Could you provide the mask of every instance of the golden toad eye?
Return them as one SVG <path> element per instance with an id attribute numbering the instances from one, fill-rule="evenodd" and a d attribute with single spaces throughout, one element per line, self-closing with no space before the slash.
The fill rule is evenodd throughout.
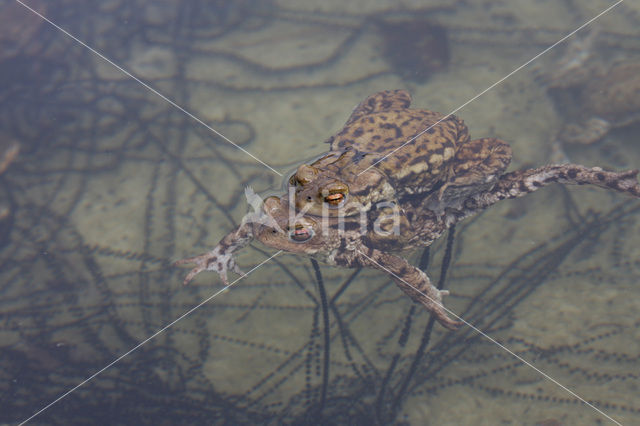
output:
<path id="1" fill-rule="evenodd" d="M 323 189 L 319 195 L 321 195 L 324 202 L 328 204 L 331 207 L 338 207 L 342 205 L 345 201 L 349 190 L 348 186 L 344 183 L 340 181 L 334 181 L 328 185 Z"/>
<path id="2" fill-rule="evenodd" d="M 329 204 L 333 206 L 337 206 L 341 204 L 344 200 L 346 196 L 342 193 L 337 192 L 339 193 L 330 194 L 325 197 L 324 196 L 324 201 Z"/>
<path id="3" fill-rule="evenodd" d="M 307 241 L 313 237 L 314 233 L 312 228 L 303 226 L 302 224 L 296 224 L 293 230 L 289 230 L 289 238 L 292 242 L 301 243 Z"/>

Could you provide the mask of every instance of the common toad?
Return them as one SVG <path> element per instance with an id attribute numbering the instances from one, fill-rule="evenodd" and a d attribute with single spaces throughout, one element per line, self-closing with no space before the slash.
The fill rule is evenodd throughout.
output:
<path id="1" fill-rule="evenodd" d="M 508 166 L 511 158 L 511 149 L 505 142 L 492 138 L 470 140 L 468 130 L 463 121 L 452 115 L 445 116 L 428 110 L 409 108 L 412 96 L 404 90 L 378 92 L 368 97 L 355 108 L 342 130 L 328 140 L 330 151 L 310 165 L 302 164 L 288 182 L 296 190 L 296 208 L 316 216 L 331 215 L 350 216 L 368 210 L 377 202 L 384 200 L 402 204 L 403 198 L 436 193 L 432 207 L 446 199 L 451 204 L 471 193 L 489 188 Z"/>
<path id="2" fill-rule="evenodd" d="M 610 61 L 604 62 L 596 52 L 594 46 L 597 40 L 598 32 L 592 32 L 581 38 L 576 38 L 567 46 L 567 51 L 555 70 L 548 72 L 545 78 L 549 90 L 555 101 L 566 117 L 567 122 L 561 130 L 558 137 L 560 143 L 571 143 L 590 144 L 598 141 L 613 128 L 623 127 L 640 121 L 640 63 L 627 60 L 617 60 L 610 66 Z"/>
<path id="3" fill-rule="evenodd" d="M 175 265 L 196 264 L 185 278 L 184 284 L 188 283 L 199 273 L 206 270 L 217 271 L 226 285 L 228 269 L 241 273 L 232 255 L 255 238 L 267 246 L 292 253 L 310 256 L 330 265 L 352 268 L 359 267 L 371 267 L 391 274 L 395 282 L 407 295 L 430 311 L 443 326 L 449 329 L 456 329 L 462 323 L 449 317 L 442 303 L 442 296 L 449 294 L 434 287 L 425 273 L 394 253 L 422 246 L 428 246 L 452 225 L 465 218 L 479 212 L 501 200 L 522 196 L 555 182 L 563 184 L 591 184 L 640 197 L 640 186 L 637 181 L 638 170 L 617 173 L 571 164 L 546 166 L 535 169 L 507 173 L 498 177 L 492 187 L 480 189 L 474 193 L 467 194 L 456 207 L 445 207 L 442 214 L 437 214 L 427 206 L 429 197 L 422 198 L 422 202 L 406 203 L 400 206 L 412 221 L 397 234 L 380 236 L 375 226 L 377 209 L 368 210 L 364 223 L 361 216 L 343 217 L 318 217 L 296 213 L 286 196 L 267 198 L 258 213 L 247 215 L 241 225 L 222 239 L 212 251 L 198 256 L 177 261 Z M 256 195 L 249 193 L 248 198 L 255 208 Z"/>
<path id="4" fill-rule="evenodd" d="M 593 74 L 583 85 L 576 87 L 579 91 L 579 99 L 577 103 L 581 107 L 576 120 L 564 126 L 559 136 L 562 141 L 569 143 L 591 144 L 599 140 L 607 134 L 611 128 L 623 127 L 640 121 L 640 63 L 626 63 L 616 65 L 604 73 Z"/>

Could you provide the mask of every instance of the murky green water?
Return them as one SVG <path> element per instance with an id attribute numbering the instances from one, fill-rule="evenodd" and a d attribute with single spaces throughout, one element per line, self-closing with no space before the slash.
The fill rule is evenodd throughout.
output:
<path id="1" fill-rule="evenodd" d="M 403 88 L 412 92 L 414 106 L 447 113 L 454 110 L 468 124 L 472 137 L 495 136 L 510 142 L 515 153 L 511 169 L 544 164 L 552 157 L 552 142 L 567 118 L 547 93 L 544 77 L 566 57 L 562 45 L 475 97 L 613 3 L 603 1 L 553 2 L 438 2 L 282 1 L 83 2 L 63 0 L 27 4 L 165 96 L 160 97 L 16 2 L 0 1 L 0 67 L 1 149 L 16 141 L 21 153 L 0 177 L 0 423 L 22 422 L 78 385 L 84 384 L 39 414 L 33 421 L 48 424 L 232 423 L 425 424 L 599 424 L 611 421 L 576 398 L 583 398 L 623 425 L 639 423 L 640 303 L 640 202 L 596 188 L 549 188 L 522 199 L 505 202 L 458 227 L 445 286 L 452 291 L 447 306 L 564 387 L 560 386 L 468 328 L 452 333 L 427 326 L 429 317 L 380 272 L 320 267 L 329 302 L 324 308 L 310 260 L 283 254 L 156 336 L 158 332 L 222 288 L 216 273 L 203 274 L 189 287 L 180 285 L 186 271 L 170 266 L 174 260 L 206 251 L 237 224 L 248 207 L 242 192 L 248 184 L 261 194 L 280 192 L 282 177 L 201 124 L 200 120 L 281 174 L 327 149 L 323 141 L 340 128 L 354 106 L 366 96 L 379 90 Z M 640 60 L 639 6 L 627 1 L 598 19 L 590 28 L 598 32 L 591 56 L 606 62 Z M 618 170 L 640 167 L 638 124 L 612 131 L 597 144 L 562 147 L 572 162 Z M 443 27 L 448 35 L 447 64 L 423 76 L 425 50 L 417 55 L 411 34 L 417 39 L 433 37 L 429 25 Z M 409 22 L 404 55 L 416 57 L 416 70 L 393 68 L 380 21 Z M 274 252 L 257 243 L 240 254 L 239 263 L 247 271 Z M 428 273 L 437 281 L 446 244 L 444 238 L 432 247 Z M 329 346 L 325 341 L 324 316 L 329 315 Z M 143 346 L 104 369 L 144 341 Z M 422 253 L 411 253 L 416 265 Z"/>

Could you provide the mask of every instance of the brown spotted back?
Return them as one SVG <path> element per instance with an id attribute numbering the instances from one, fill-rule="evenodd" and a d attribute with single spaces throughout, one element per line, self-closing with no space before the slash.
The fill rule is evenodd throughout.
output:
<path id="1" fill-rule="evenodd" d="M 459 146 L 469 141 L 468 130 L 462 121 L 454 116 L 445 117 L 438 113 L 426 110 L 409 109 L 411 98 L 408 92 L 401 90 L 381 92 L 368 97 L 355 108 L 342 130 L 328 140 L 330 151 L 310 165 L 301 165 L 288 182 L 296 188 L 296 207 L 315 215 L 323 215 L 323 209 L 333 209 L 329 214 L 354 214 L 358 211 L 367 211 L 378 201 L 397 201 L 405 195 L 426 193 L 441 185 L 452 176 L 454 159 Z M 342 209 L 342 213 L 335 211 Z"/>
<path id="2" fill-rule="evenodd" d="M 391 184 L 400 193 L 419 193 L 428 191 L 450 174 L 451 163 L 459 145 L 466 143 L 469 139 L 468 131 L 462 120 L 454 116 L 445 117 L 438 113 L 426 110 L 408 109 L 411 99 L 407 91 L 398 90 L 381 92 L 367 98 L 356 108 L 343 129 L 329 140 L 331 144 L 331 151 L 353 150 L 356 154 L 342 165 L 346 168 L 340 173 L 344 179 L 350 175 L 356 175 L 373 165 L 387 176 Z"/>

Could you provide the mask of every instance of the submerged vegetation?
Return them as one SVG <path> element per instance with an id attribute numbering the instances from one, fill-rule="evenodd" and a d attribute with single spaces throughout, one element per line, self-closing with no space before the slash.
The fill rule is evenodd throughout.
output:
<path id="1" fill-rule="evenodd" d="M 195 286 L 181 287 L 182 271 L 170 265 L 182 256 L 208 248 L 233 227 L 245 211 L 244 186 L 265 192 L 279 186 L 281 178 L 48 24 L 20 34 L 20 48 L 2 58 L 3 87 L 0 91 L 0 121 L 3 135 L 20 144 L 20 153 L 0 176 L 0 206 L 7 206 L 7 217 L 0 222 L 0 422 L 23 421 L 221 289 L 217 277 L 201 277 Z M 463 423 L 478 416 L 535 424 L 552 418 L 569 423 L 602 420 L 600 415 L 467 327 L 452 333 L 434 326 L 427 314 L 396 290 L 390 279 L 377 273 L 318 268 L 303 259 L 281 255 L 207 303 L 40 414 L 42 423 L 316 423 L 373 424 L 451 420 Z M 60 7 L 37 10 L 256 156 L 282 171 L 322 150 L 321 142 L 365 94 L 406 84 L 380 55 L 373 23 L 383 13 L 392 18 L 425 17 L 447 29 L 451 52 L 447 71 L 496 69 L 499 77 L 569 31 L 555 22 L 527 22 L 501 3 L 491 10 L 470 10 L 454 6 L 401 11 L 382 4 L 370 10 L 312 10 L 283 1 L 256 8 L 252 2 L 162 2 L 114 1 L 94 3 L 58 0 Z M 639 422 L 638 389 L 638 301 L 639 202 L 594 191 L 576 198 L 572 190 L 556 189 L 531 200 L 519 200 L 466 222 L 414 261 L 452 292 L 446 303 L 458 314 L 622 423 Z M 640 152 L 616 132 L 598 148 L 571 153 L 577 162 L 630 168 L 640 166 Z M 637 16 L 617 12 L 618 24 L 602 32 L 603 46 L 630 55 L 638 54 Z M 463 83 L 448 85 L 452 106 L 438 93 L 446 76 L 437 70 L 420 90 L 432 108 L 448 112 L 497 79 L 462 94 Z M 489 130 L 509 132 L 510 125 L 540 128 L 553 125 L 533 111 L 504 108 Z M 532 77 L 497 89 L 509 101 L 531 95 Z M 271 254 L 257 245 L 238 260 L 243 265 L 257 265 Z M 544 139 L 544 133 L 520 140 L 512 135 L 500 135 L 527 150 Z M 463 115 L 481 123 L 487 107 Z M 543 162 L 523 155 L 518 164 Z M 555 6 L 560 17 L 574 13 Z"/>

